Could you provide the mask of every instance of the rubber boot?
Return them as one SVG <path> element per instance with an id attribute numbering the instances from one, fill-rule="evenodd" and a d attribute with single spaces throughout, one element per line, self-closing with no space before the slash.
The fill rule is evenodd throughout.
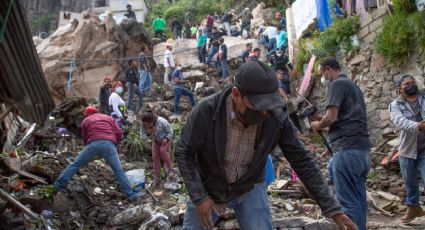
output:
<path id="1" fill-rule="evenodd" d="M 415 218 L 424 216 L 425 213 L 424 212 L 420 206 L 407 206 L 407 210 L 404 216 L 400 219 L 402 223 L 408 223 L 414 220 Z"/>

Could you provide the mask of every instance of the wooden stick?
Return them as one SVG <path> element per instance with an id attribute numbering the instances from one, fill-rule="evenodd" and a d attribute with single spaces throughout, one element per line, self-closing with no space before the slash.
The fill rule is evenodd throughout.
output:
<path id="1" fill-rule="evenodd" d="M 48 185 L 46 184 L 48 184 L 45 179 L 40 177 L 27 172 L 22 170 L 21 170 L 17 172 L 18 174 L 23 176 L 26 177 L 30 178 L 40 183 Z"/>
<path id="2" fill-rule="evenodd" d="M 2 189 L 0 187 L 0 195 L 6 199 L 7 201 L 11 203 L 20 210 L 22 211 L 31 217 L 34 218 L 38 219 L 39 218 L 38 215 L 28 208 L 21 203 L 8 193 Z"/>

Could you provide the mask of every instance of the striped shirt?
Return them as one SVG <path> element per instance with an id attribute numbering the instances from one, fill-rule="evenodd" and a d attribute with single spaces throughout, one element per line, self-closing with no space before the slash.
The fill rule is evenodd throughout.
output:
<path id="1" fill-rule="evenodd" d="M 227 179 L 230 184 L 235 183 L 239 179 L 246 174 L 249 166 L 253 158 L 256 135 L 259 125 L 245 127 L 237 118 L 233 104 L 233 100 L 231 94 L 226 98 L 227 118 L 227 137 L 225 157 L 225 165 L 226 175 Z"/>

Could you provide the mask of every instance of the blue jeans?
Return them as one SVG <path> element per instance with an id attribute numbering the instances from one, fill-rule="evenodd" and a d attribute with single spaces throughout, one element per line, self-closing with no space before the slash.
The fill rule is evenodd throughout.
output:
<path id="1" fill-rule="evenodd" d="M 226 59 L 224 60 L 217 60 L 215 63 L 216 74 L 218 77 L 218 73 L 217 69 L 219 64 L 221 65 L 222 75 L 221 79 L 224 80 L 227 78 L 228 72 L 227 64 L 227 60 Z"/>
<path id="2" fill-rule="evenodd" d="M 340 203 L 344 212 L 350 217 L 357 226 L 359 230 L 365 230 L 366 228 L 367 205 L 366 192 L 366 181 L 369 171 L 371 162 L 368 150 L 343 150 L 336 152 L 333 156 L 333 177 L 335 185 L 335 190 L 337 199 Z"/>
<path id="3" fill-rule="evenodd" d="M 419 195 L 418 176 L 418 172 L 421 178 L 424 185 L 425 185 L 425 152 L 418 155 L 417 159 L 408 158 L 401 156 L 399 158 L 400 167 L 403 178 L 405 183 L 406 195 L 407 195 L 406 200 L 407 205 L 412 206 L 419 206 Z"/>
<path id="4" fill-rule="evenodd" d="M 327 163 L 327 168 L 329 176 L 329 177 L 331 184 L 334 184 L 333 173 L 333 159 L 332 156 L 329 160 L 328 165 Z"/>
<path id="5" fill-rule="evenodd" d="M 179 104 L 180 98 L 182 95 L 187 96 L 189 97 L 190 103 L 192 107 L 195 105 L 195 99 L 193 93 L 188 90 L 184 88 L 179 86 L 175 86 L 174 89 L 174 100 L 175 98 L 174 105 L 174 114 L 179 114 Z"/>
<path id="6" fill-rule="evenodd" d="M 265 171 L 266 169 L 265 176 L 265 182 L 266 186 L 267 186 L 274 182 L 276 178 L 272 159 L 271 155 L 269 154 L 266 161 Z"/>
<path id="7" fill-rule="evenodd" d="M 130 197 L 138 192 L 134 191 L 121 165 L 116 148 L 115 144 L 111 141 L 107 140 L 97 140 L 89 143 L 80 153 L 75 161 L 69 165 L 54 183 L 55 190 L 58 191 L 64 187 L 78 170 L 81 167 L 86 165 L 97 157 L 103 157 L 112 169 L 124 193 L 129 197 Z"/>
<path id="8" fill-rule="evenodd" d="M 234 209 L 237 220 L 239 224 L 240 229 L 249 230 L 272 230 L 272 223 L 271 216 L 269 208 L 268 199 L 264 183 L 262 183 L 257 185 L 249 192 L 231 201 L 227 205 L 226 207 Z M 184 221 L 183 225 L 182 230 L 199 230 L 204 229 L 198 219 L 196 212 L 196 206 L 189 200 L 187 204 L 187 209 L 184 217 Z M 214 215 L 212 217 L 213 223 L 217 222 L 218 217 Z"/>
<path id="9" fill-rule="evenodd" d="M 144 96 L 143 92 L 138 88 L 136 84 L 133 84 L 129 82 L 126 82 L 126 86 L 128 90 L 127 107 L 128 110 L 132 110 L 131 105 L 132 99 L 135 93 L 138 97 L 138 107 L 136 110 L 136 112 L 141 108 L 143 104 L 143 100 Z"/>
<path id="10" fill-rule="evenodd" d="M 202 46 L 197 48 L 198 50 L 198 58 L 200 62 L 200 63 L 204 63 L 206 62 L 205 58 L 206 54 L 206 48 L 205 46 Z"/>
<path id="11" fill-rule="evenodd" d="M 269 38 L 268 48 L 269 52 L 271 52 L 276 49 L 277 43 L 277 42 L 276 38 Z"/>
<path id="12" fill-rule="evenodd" d="M 219 51 L 219 46 L 211 46 L 211 50 L 208 56 L 207 64 L 210 64 L 214 55 Z"/>
<path id="13" fill-rule="evenodd" d="M 139 69 L 140 79 L 139 84 L 139 88 L 143 94 L 143 96 L 148 92 L 151 90 L 152 82 L 152 78 L 151 73 L 142 69 L 140 71 Z M 143 103 L 143 100 L 142 101 Z"/>

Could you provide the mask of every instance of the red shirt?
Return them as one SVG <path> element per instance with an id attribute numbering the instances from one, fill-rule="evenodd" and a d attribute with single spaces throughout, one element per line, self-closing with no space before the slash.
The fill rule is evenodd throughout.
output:
<path id="1" fill-rule="evenodd" d="M 93 141 L 98 140 L 109 140 L 113 142 L 117 145 L 120 142 L 122 134 L 121 130 L 113 118 L 109 116 L 99 113 L 95 113 L 85 118 L 82 122 L 81 128 L 81 132 L 83 139 L 85 145 Z"/>
<path id="2" fill-rule="evenodd" d="M 213 27 L 214 22 L 214 18 L 213 17 L 209 15 L 208 17 L 207 15 L 207 19 L 206 26 L 209 27 Z"/>

